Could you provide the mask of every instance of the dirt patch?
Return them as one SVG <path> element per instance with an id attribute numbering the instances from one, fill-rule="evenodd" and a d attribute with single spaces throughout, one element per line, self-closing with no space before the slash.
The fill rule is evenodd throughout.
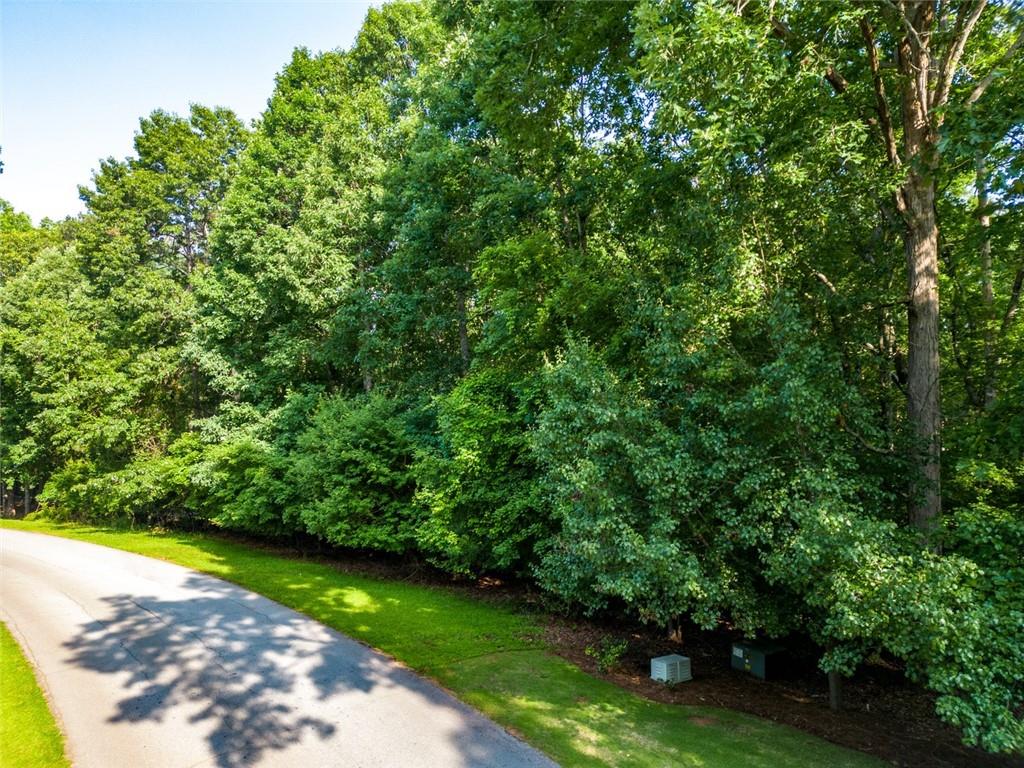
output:
<path id="1" fill-rule="evenodd" d="M 689 722 L 695 725 L 707 727 L 715 725 L 719 722 L 716 718 L 708 716 L 696 716 L 688 718 Z"/>

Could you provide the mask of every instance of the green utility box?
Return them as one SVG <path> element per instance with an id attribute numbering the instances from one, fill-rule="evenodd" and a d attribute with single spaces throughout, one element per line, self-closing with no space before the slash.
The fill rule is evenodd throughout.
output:
<path id="1" fill-rule="evenodd" d="M 747 672 L 760 679 L 766 679 L 767 667 L 767 661 L 769 657 L 782 651 L 783 647 L 779 645 L 745 641 L 732 644 L 731 667 L 736 670 Z"/>

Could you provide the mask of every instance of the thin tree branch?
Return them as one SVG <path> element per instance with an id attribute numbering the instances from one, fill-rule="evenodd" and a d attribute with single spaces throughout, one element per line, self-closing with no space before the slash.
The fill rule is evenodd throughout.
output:
<path id="1" fill-rule="evenodd" d="M 825 71 L 825 78 L 832 86 L 835 91 L 839 94 L 845 93 L 848 87 L 848 83 L 842 75 L 830 64 Z"/>
<path id="2" fill-rule="evenodd" d="M 840 412 L 838 422 L 842 430 L 856 439 L 861 446 L 872 452 L 883 455 L 893 455 L 895 451 L 891 448 L 880 448 L 872 444 L 868 441 L 858 432 L 850 427 L 844 415 Z"/>
<path id="3" fill-rule="evenodd" d="M 1024 285 L 1024 267 L 1021 267 L 1016 274 L 1009 301 L 1000 326 L 1000 338 L 1004 337 L 1017 314 L 1021 292 Z"/>
<path id="4" fill-rule="evenodd" d="M 840 316 L 841 321 L 853 316 L 890 308 L 905 307 L 910 304 L 911 299 L 908 297 L 896 301 L 865 305 Z"/>
<path id="5" fill-rule="evenodd" d="M 907 16 L 902 5 L 898 6 L 891 0 L 883 0 L 882 4 L 888 7 L 894 12 L 907 31 L 910 42 L 915 46 L 918 51 L 922 49 L 923 43 L 918 33 Z"/>
<path id="6" fill-rule="evenodd" d="M 901 165 L 883 80 L 880 74 L 879 62 L 873 29 L 868 18 L 864 15 L 859 23 L 866 42 L 869 65 L 872 73 L 876 100 L 876 111 L 878 115 L 882 134 L 882 140 L 891 165 L 897 168 Z M 897 194 L 897 206 L 903 201 Z"/>
<path id="7" fill-rule="evenodd" d="M 817 279 L 826 286 L 833 295 L 837 295 L 837 291 L 835 287 L 823 273 L 819 271 L 813 273 Z"/>
<path id="8" fill-rule="evenodd" d="M 1016 39 L 984 78 L 977 83 L 965 101 L 966 106 L 970 106 L 977 102 L 991 84 L 997 75 L 1000 68 L 1012 60 L 1017 51 L 1024 45 L 1024 31 L 1023 29 Z"/>
<path id="9" fill-rule="evenodd" d="M 844 94 L 848 89 L 849 84 L 845 79 L 832 65 L 828 65 L 824 75 L 825 79 L 830 83 L 837 94 Z M 775 17 L 770 17 L 769 22 L 773 32 L 777 37 L 785 42 L 792 44 L 794 42 L 791 30 L 784 22 Z"/>
<path id="10" fill-rule="evenodd" d="M 956 40 L 960 35 L 966 15 L 960 11 L 963 10 L 958 6 L 955 13 L 954 26 L 952 31 L 951 40 Z M 947 15 L 948 8 L 941 8 L 936 17 L 936 22 L 937 28 L 941 30 L 945 28 L 945 18 Z M 953 48 L 952 42 L 948 49 L 942 66 L 940 69 L 941 73 L 945 71 L 945 62 Z"/>
<path id="11" fill-rule="evenodd" d="M 948 48 L 941 67 L 939 80 L 930 105 L 932 110 L 941 109 L 947 101 L 956 69 L 962 56 L 968 39 L 987 4 L 987 0 L 979 0 L 965 21 L 961 25 L 962 12 L 958 12 L 955 28 L 955 35 Z"/>

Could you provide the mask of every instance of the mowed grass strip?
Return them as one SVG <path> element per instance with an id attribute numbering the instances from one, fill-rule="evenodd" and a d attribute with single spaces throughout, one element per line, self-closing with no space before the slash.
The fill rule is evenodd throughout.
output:
<path id="1" fill-rule="evenodd" d="M 660 768 L 667 765 L 706 768 L 771 768 L 827 765 L 834 768 L 877 768 L 885 763 L 795 730 L 740 713 L 714 708 L 673 706 L 650 701 L 587 674 L 547 649 L 537 618 L 506 605 L 472 599 L 453 590 L 370 577 L 342 570 L 327 563 L 276 554 L 216 535 L 169 532 L 124 531 L 40 521 L 2 521 L 5 527 L 73 538 L 166 560 L 231 581 L 290 607 L 390 655 L 441 684 L 565 766 L 613 766 L 625 768 Z"/>
<path id="2" fill-rule="evenodd" d="M 0 622 L 0 768 L 66 768 L 69 764 L 65 757 L 63 739 L 35 677 L 34 671 L 7 627 Z"/>

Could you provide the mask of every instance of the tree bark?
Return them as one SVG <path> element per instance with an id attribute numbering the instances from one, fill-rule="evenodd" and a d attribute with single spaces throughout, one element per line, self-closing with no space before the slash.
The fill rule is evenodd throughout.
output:
<path id="1" fill-rule="evenodd" d="M 905 225 L 903 236 L 908 278 L 908 353 L 907 368 L 908 418 L 917 442 L 913 454 L 915 468 L 909 483 L 909 518 L 926 543 L 933 546 L 941 515 L 940 475 L 941 471 L 941 414 L 939 380 L 939 358 L 938 225 L 935 207 L 936 191 L 935 172 L 938 160 L 938 124 L 933 119 L 931 97 L 932 58 L 929 44 L 935 9 L 931 1 L 908 4 L 906 20 L 912 34 L 900 41 L 898 51 L 901 77 L 901 105 L 905 164 L 908 170 L 901 192 Z"/>
<path id="2" fill-rule="evenodd" d="M 917 476 L 911 479 L 910 520 L 929 540 L 937 527 L 941 513 L 940 475 L 941 469 L 940 443 L 941 415 L 939 379 L 939 351 L 938 230 L 934 207 L 935 187 L 933 180 L 912 172 L 905 188 L 908 211 L 908 218 L 904 239 L 908 273 L 908 356 L 907 365 L 908 417 L 918 444 L 915 454 L 917 461 Z"/>
<path id="3" fill-rule="evenodd" d="M 667 630 L 667 636 L 670 642 L 681 645 L 683 641 L 682 618 L 681 616 L 677 616 L 669 620 Z"/>
<path id="4" fill-rule="evenodd" d="M 838 671 L 829 671 L 827 674 L 829 693 L 829 701 L 830 709 L 834 711 L 839 711 L 842 707 L 842 677 Z"/>

